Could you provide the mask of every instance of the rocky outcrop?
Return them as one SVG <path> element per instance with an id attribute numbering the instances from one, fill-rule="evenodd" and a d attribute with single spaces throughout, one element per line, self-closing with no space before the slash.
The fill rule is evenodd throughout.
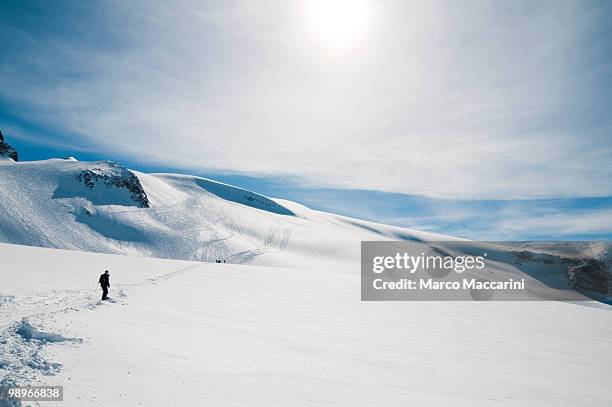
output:
<path id="1" fill-rule="evenodd" d="M 612 295 L 612 273 L 609 264 L 609 260 L 605 258 L 605 254 L 598 256 L 577 255 L 570 253 L 565 253 L 557 247 L 553 254 L 524 250 L 507 252 L 514 256 L 515 264 L 520 269 L 528 273 L 530 269 L 520 266 L 536 266 L 533 268 L 539 272 L 544 271 L 546 266 L 557 266 L 561 265 L 567 286 L 592 298 L 609 300 Z M 545 279 L 550 278 L 552 274 L 544 272 L 543 274 L 534 273 L 530 274 L 537 279 Z M 539 241 L 538 246 L 538 250 L 545 250 L 545 243 Z"/>
<path id="2" fill-rule="evenodd" d="M 571 287 L 579 291 L 583 290 L 592 291 L 609 296 L 611 293 L 610 289 L 611 285 L 609 280 L 610 276 L 605 263 L 599 260 L 586 258 L 587 259 L 573 259 L 563 258 L 562 261 L 567 267 L 568 279 Z"/>
<path id="3" fill-rule="evenodd" d="M 18 161 L 18 155 L 16 150 L 4 141 L 4 137 L 1 131 L 0 132 L 0 158 L 9 158 L 15 161 Z"/>
<path id="4" fill-rule="evenodd" d="M 82 183 L 88 188 L 93 190 L 97 184 L 102 184 L 109 188 L 113 188 L 125 189 L 130 192 L 132 200 L 136 203 L 138 207 L 145 208 L 149 208 L 150 204 L 147 195 L 138 178 L 133 172 L 115 163 L 107 162 L 108 167 L 103 169 L 99 168 L 92 168 L 81 171 L 77 176 L 77 180 Z"/>

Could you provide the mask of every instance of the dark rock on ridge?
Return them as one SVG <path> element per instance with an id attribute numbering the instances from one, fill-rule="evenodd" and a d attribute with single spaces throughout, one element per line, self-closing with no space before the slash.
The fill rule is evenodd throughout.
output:
<path id="1" fill-rule="evenodd" d="M 4 157 L 12 159 L 15 161 L 18 161 L 18 155 L 16 150 L 8 144 L 4 142 L 4 137 L 1 131 L 0 132 L 0 157 Z"/>
<path id="2" fill-rule="evenodd" d="M 150 204 L 147 195 L 138 178 L 133 172 L 115 163 L 108 162 L 109 168 L 104 169 L 98 168 L 92 168 L 81 171 L 76 177 L 78 181 L 83 183 L 87 188 L 94 189 L 97 183 L 102 183 L 107 187 L 113 187 L 127 189 L 131 194 L 131 199 L 136 203 L 138 207 L 145 208 L 149 208 Z"/>

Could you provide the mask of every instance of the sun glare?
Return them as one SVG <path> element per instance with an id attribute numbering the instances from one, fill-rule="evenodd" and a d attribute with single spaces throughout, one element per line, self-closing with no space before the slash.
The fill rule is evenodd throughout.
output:
<path id="1" fill-rule="evenodd" d="M 306 16 L 311 29 L 319 42 L 325 46 L 337 50 L 342 50 L 356 46 L 366 33 L 368 27 L 371 21 L 372 6 L 369 0 L 306 0 Z"/>

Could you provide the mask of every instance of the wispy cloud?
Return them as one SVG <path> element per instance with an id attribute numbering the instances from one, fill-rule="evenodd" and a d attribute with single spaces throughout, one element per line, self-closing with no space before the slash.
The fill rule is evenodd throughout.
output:
<path id="1" fill-rule="evenodd" d="M 612 196 L 612 153 L 610 104 L 612 83 L 612 48 L 604 35 L 610 33 L 611 5 L 593 2 L 371 2 L 372 11 L 367 33 L 347 51 L 331 53 L 310 30 L 302 2 L 180 2 L 169 7 L 165 2 L 109 1 L 94 4 L 40 3 L 2 6 L 0 38 L 6 49 L 0 65 L 0 98 L 14 115 L 46 125 L 65 135 L 65 142 L 109 152 L 138 161 L 203 170 L 297 177 L 312 185 L 375 190 L 448 197 L 493 198 Z"/>
<path id="2" fill-rule="evenodd" d="M 428 214 L 418 210 L 389 220 L 387 222 L 422 230 L 426 230 L 460 236 L 478 240 L 571 240 L 612 239 L 612 198 L 603 198 L 594 202 L 585 202 L 579 199 L 567 199 L 551 201 L 544 200 L 502 201 L 477 201 L 473 202 L 459 201 L 431 202 L 432 209 Z"/>
<path id="3" fill-rule="evenodd" d="M 609 239 L 612 233 L 612 209 L 602 209 L 598 210 L 589 210 L 575 211 L 567 213 L 550 213 L 543 216 L 530 216 L 526 214 L 522 216 L 511 220 L 500 220 L 497 224 L 497 230 L 505 234 L 513 236 L 558 236 L 562 238 L 569 236 L 605 236 Z"/>

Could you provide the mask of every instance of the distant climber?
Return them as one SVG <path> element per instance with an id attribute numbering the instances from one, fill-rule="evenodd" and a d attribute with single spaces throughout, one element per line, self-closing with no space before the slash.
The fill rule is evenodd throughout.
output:
<path id="1" fill-rule="evenodd" d="M 99 284 L 101 285 L 102 291 L 102 300 L 107 300 L 108 290 L 110 286 L 110 278 L 109 271 L 105 270 L 104 274 L 101 275 L 99 279 Z"/>

